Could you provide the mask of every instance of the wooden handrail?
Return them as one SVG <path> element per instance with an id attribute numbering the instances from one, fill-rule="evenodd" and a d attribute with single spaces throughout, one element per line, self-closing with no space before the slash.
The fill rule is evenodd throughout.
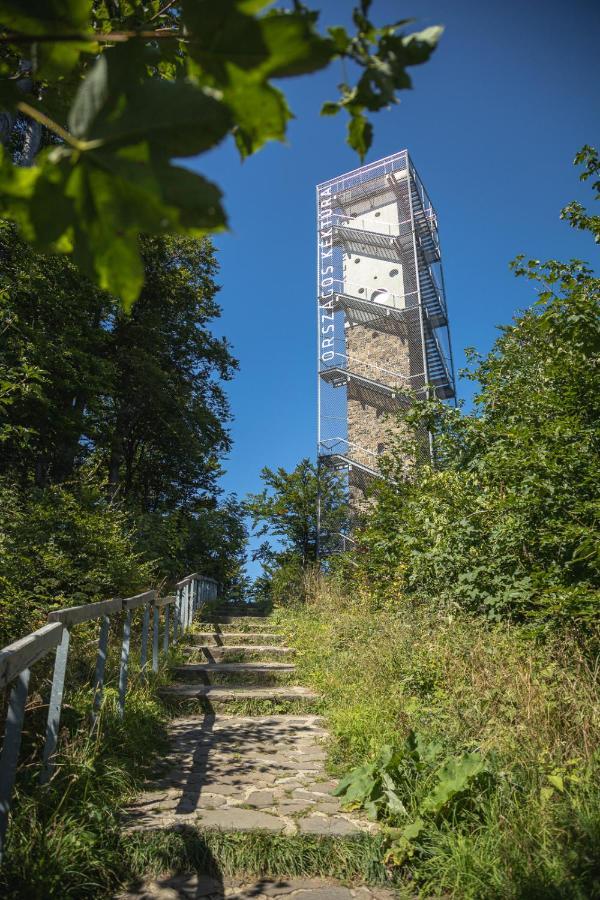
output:
<path id="1" fill-rule="evenodd" d="M 111 615 L 122 610 L 123 606 L 123 601 L 119 598 L 76 606 L 50 612 L 48 615 L 48 622 L 59 622 L 66 627 L 70 627 L 76 624 L 95 619 L 105 615 Z"/>
<path id="2" fill-rule="evenodd" d="M 0 653 L 0 688 L 4 688 L 25 669 L 29 669 L 39 660 L 60 643 L 63 629 L 61 625 L 57 624 L 48 624 L 2 649 Z"/>
<path id="3" fill-rule="evenodd" d="M 46 736 L 42 759 L 41 782 L 46 783 L 51 776 L 58 739 L 69 648 L 71 628 L 82 623 L 100 619 L 100 625 L 94 682 L 92 721 L 95 725 L 102 700 L 111 616 L 123 612 L 124 617 L 119 676 L 119 713 L 123 717 L 127 691 L 132 615 L 136 609 L 143 608 L 140 662 L 144 678 L 148 660 L 150 621 L 152 612 L 152 670 L 157 673 L 160 653 L 160 616 L 163 609 L 163 631 L 162 652 L 167 653 L 170 642 L 175 643 L 179 635 L 191 626 L 194 614 L 208 601 L 216 598 L 218 582 L 194 572 L 176 584 L 176 594 L 159 597 L 155 588 L 124 599 L 116 598 L 52 611 L 48 615 L 48 624 L 0 650 L 0 690 L 11 685 L 0 763 L 0 863 L 3 855 L 11 799 L 17 767 L 25 709 L 28 694 L 31 666 L 56 648 L 53 678 L 48 708 Z"/>
<path id="4" fill-rule="evenodd" d="M 154 602 L 157 596 L 157 590 L 150 590 L 142 593 L 122 600 L 122 608 L 128 610 L 133 610 L 143 605 Z"/>

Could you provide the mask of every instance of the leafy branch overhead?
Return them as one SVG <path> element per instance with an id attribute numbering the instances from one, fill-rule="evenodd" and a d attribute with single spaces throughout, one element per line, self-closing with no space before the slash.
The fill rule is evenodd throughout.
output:
<path id="1" fill-rule="evenodd" d="M 267 0 L 124 0 L 119 4 L 104 0 L 0 0 L 0 98 L 5 145 L 9 143 L 15 121 L 44 128 L 46 137 L 33 165 L 16 167 L 6 146 L 0 164 L 0 214 L 17 222 L 24 238 L 39 250 L 70 253 L 80 268 L 129 307 L 139 294 L 144 279 L 138 243 L 138 234 L 173 232 L 196 236 L 227 227 L 220 189 L 204 177 L 172 162 L 207 151 L 232 133 L 242 158 L 254 153 L 269 140 L 284 140 L 291 113 L 284 94 L 271 80 L 303 75 L 326 67 L 336 58 L 347 60 L 358 75 L 356 85 L 340 84 L 340 99 L 324 104 L 323 115 L 345 110 L 349 115 L 348 142 L 363 159 L 372 141 L 372 127 L 364 113 L 379 111 L 397 102 L 396 92 L 412 86 L 406 68 L 427 61 L 443 30 L 438 27 L 405 34 L 409 19 L 379 28 L 369 20 L 370 0 L 363 0 L 353 14 L 355 35 L 335 26 L 322 35 L 317 29 L 318 14 L 295 1 L 291 9 L 269 9 Z"/>

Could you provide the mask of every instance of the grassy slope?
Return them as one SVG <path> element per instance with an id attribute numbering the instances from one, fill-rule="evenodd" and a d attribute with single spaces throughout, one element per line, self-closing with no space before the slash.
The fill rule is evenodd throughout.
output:
<path id="1" fill-rule="evenodd" d="M 484 752 L 495 772 L 494 784 L 478 805 L 458 821 L 432 821 L 404 873 L 426 896 L 441 895 L 471 898 L 586 898 L 600 896 L 600 702 L 598 696 L 598 672 L 567 637 L 560 643 L 536 647 L 520 628 L 505 626 L 489 629 L 480 622 L 411 609 L 375 610 L 368 598 L 338 596 L 332 588 L 321 587 L 307 607 L 291 612 L 290 639 L 298 648 L 299 681 L 319 689 L 325 695 L 322 707 L 334 736 L 329 753 L 332 772 L 340 774 L 372 757 L 386 742 L 401 744 L 410 729 L 442 742 L 446 755 L 473 750 Z"/>

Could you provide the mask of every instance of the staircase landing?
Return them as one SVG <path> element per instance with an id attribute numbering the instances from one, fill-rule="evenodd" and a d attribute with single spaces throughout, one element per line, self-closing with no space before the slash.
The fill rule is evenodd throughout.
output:
<path id="1" fill-rule="evenodd" d="M 324 772 L 325 750 L 323 742 L 327 735 L 317 715 L 227 716 L 208 715 L 174 719 L 170 724 L 171 751 L 164 761 L 165 769 L 126 813 L 125 828 L 131 831 L 166 829 L 184 825 L 231 831 L 260 830 L 285 834 L 311 834 L 342 836 L 373 830 L 373 825 L 341 810 L 339 801 L 329 793 L 336 784 Z"/>
<path id="2" fill-rule="evenodd" d="M 295 879 L 262 877 L 255 880 L 238 881 L 195 874 L 164 875 L 153 881 L 146 882 L 140 888 L 120 895 L 118 900 L 225 900 L 275 900 L 279 898 L 287 900 L 395 900 L 396 895 L 391 891 L 381 887 L 353 886 L 344 886 L 332 881 L 322 879 L 300 878 Z"/>

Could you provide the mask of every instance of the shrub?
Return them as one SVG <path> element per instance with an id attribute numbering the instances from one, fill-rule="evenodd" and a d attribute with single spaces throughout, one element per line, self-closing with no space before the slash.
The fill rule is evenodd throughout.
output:
<path id="1" fill-rule="evenodd" d="M 85 485 L 74 491 L 59 486 L 23 492 L 5 483 L 0 486 L 0 646 L 9 643 L 45 623 L 47 612 L 52 609 L 105 599 L 111 596 L 126 596 L 149 586 L 153 576 L 153 566 L 143 560 L 135 548 L 134 538 L 128 517 L 119 507 L 106 501 L 98 489 Z"/>

